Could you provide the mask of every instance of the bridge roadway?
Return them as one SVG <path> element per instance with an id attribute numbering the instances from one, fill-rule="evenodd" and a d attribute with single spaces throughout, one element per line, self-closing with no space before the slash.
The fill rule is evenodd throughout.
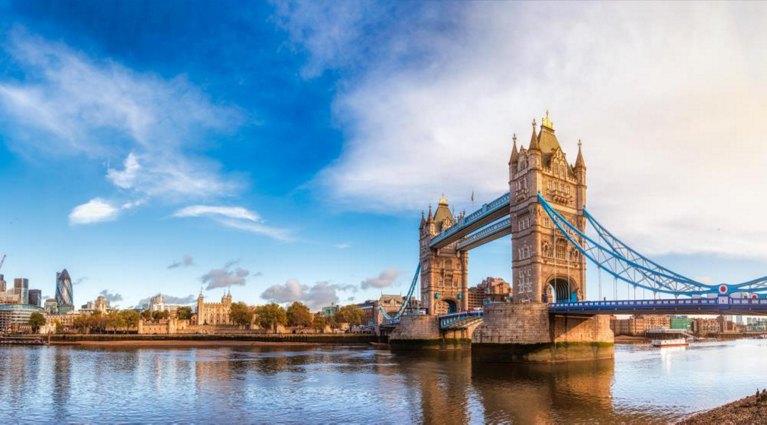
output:
<path id="1" fill-rule="evenodd" d="M 747 315 L 767 315 L 767 298 L 751 299 L 744 299 L 730 298 L 725 296 L 714 298 L 674 299 L 640 300 L 590 301 L 553 303 L 549 305 L 549 312 L 553 314 L 591 316 L 601 314 L 706 314 Z M 440 329 L 444 330 L 459 328 L 483 316 L 481 311 L 469 311 L 465 312 L 454 313 L 438 317 Z"/>
<path id="2" fill-rule="evenodd" d="M 439 249 L 449 245 L 463 238 L 471 233 L 481 229 L 485 226 L 509 215 L 510 207 L 510 197 L 509 193 L 505 193 L 496 199 L 484 205 L 479 209 L 469 215 L 464 217 L 462 221 L 451 227 L 433 238 L 430 244 L 430 248 L 435 249 Z M 499 234 L 496 232 L 491 235 L 487 235 L 481 239 L 486 242 L 492 240 L 488 236 L 495 238 L 504 236 L 504 233 Z M 474 242 L 479 242 L 475 238 Z M 510 233 L 510 225 L 508 230 Z"/>

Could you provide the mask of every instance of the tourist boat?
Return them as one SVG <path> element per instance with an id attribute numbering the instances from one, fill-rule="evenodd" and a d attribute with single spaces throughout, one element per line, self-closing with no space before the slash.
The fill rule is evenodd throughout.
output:
<path id="1" fill-rule="evenodd" d="M 683 347 L 688 346 L 687 333 L 685 330 L 677 329 L 652 329 L 647 331 L 647 336 L 651 337 L 651 345 L 654 347 L 664 348 L 665 347 Z"/>
<path id="2" fill-rule="evenodd" d="M 686 338 L 676 338 L 672 339 L 653 339 L 651 342 L 652 346 L 661 348 L 666 347 L 676 347 L 687 346 L 689 345 Z"/>

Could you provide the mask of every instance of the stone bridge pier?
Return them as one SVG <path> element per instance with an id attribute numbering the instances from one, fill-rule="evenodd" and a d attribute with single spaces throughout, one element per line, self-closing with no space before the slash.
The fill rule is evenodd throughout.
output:
<path id="1" fill-rule="evenodd" d="M 491 304 L 485 308 L 483 323 L 474 332 L 472 338 L 472 360 L 478 362 L 557 362 L 610 359 L 614 357 L 614 335 L 610 328 L 609 317 L 605 315 L 585 316 L 557 315 L 548 313 L 548 306 L 543 303 L 520 304 L 508 303 L 506 304 Z"/>

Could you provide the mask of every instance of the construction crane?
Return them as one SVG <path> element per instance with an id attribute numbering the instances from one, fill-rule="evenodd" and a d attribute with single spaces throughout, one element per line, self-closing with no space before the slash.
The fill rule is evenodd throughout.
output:
<path id="1" fill-rule="evenodd" d="M 2 269 L 2 267 L 6 258 L 6 256 L 4 253 L 1 260 L 0 258 L 0 269 Z"/>

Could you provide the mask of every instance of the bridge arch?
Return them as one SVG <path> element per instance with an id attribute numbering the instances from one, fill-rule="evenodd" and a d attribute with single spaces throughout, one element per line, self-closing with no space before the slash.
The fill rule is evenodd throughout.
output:
<path id="1" fill-rule="evenodd" d="M 456 313 L 460 310 L 458 301 L 456 299 L 448 298 L 438 299 L 434 304 L 434 313 L 432 314 L 440 315 Z"/>
<path id="2" fill-rule="evenodd" d="M 574 279 L 565 275 L 551 275 L 546 282 L 543 302 L 551 303 L 556 302 L 565 302 L 571 300 L 571 294 L 576 294 L 576 298 L 580 300 L 580 294 L 577 294 L 577 286 Z"/>

